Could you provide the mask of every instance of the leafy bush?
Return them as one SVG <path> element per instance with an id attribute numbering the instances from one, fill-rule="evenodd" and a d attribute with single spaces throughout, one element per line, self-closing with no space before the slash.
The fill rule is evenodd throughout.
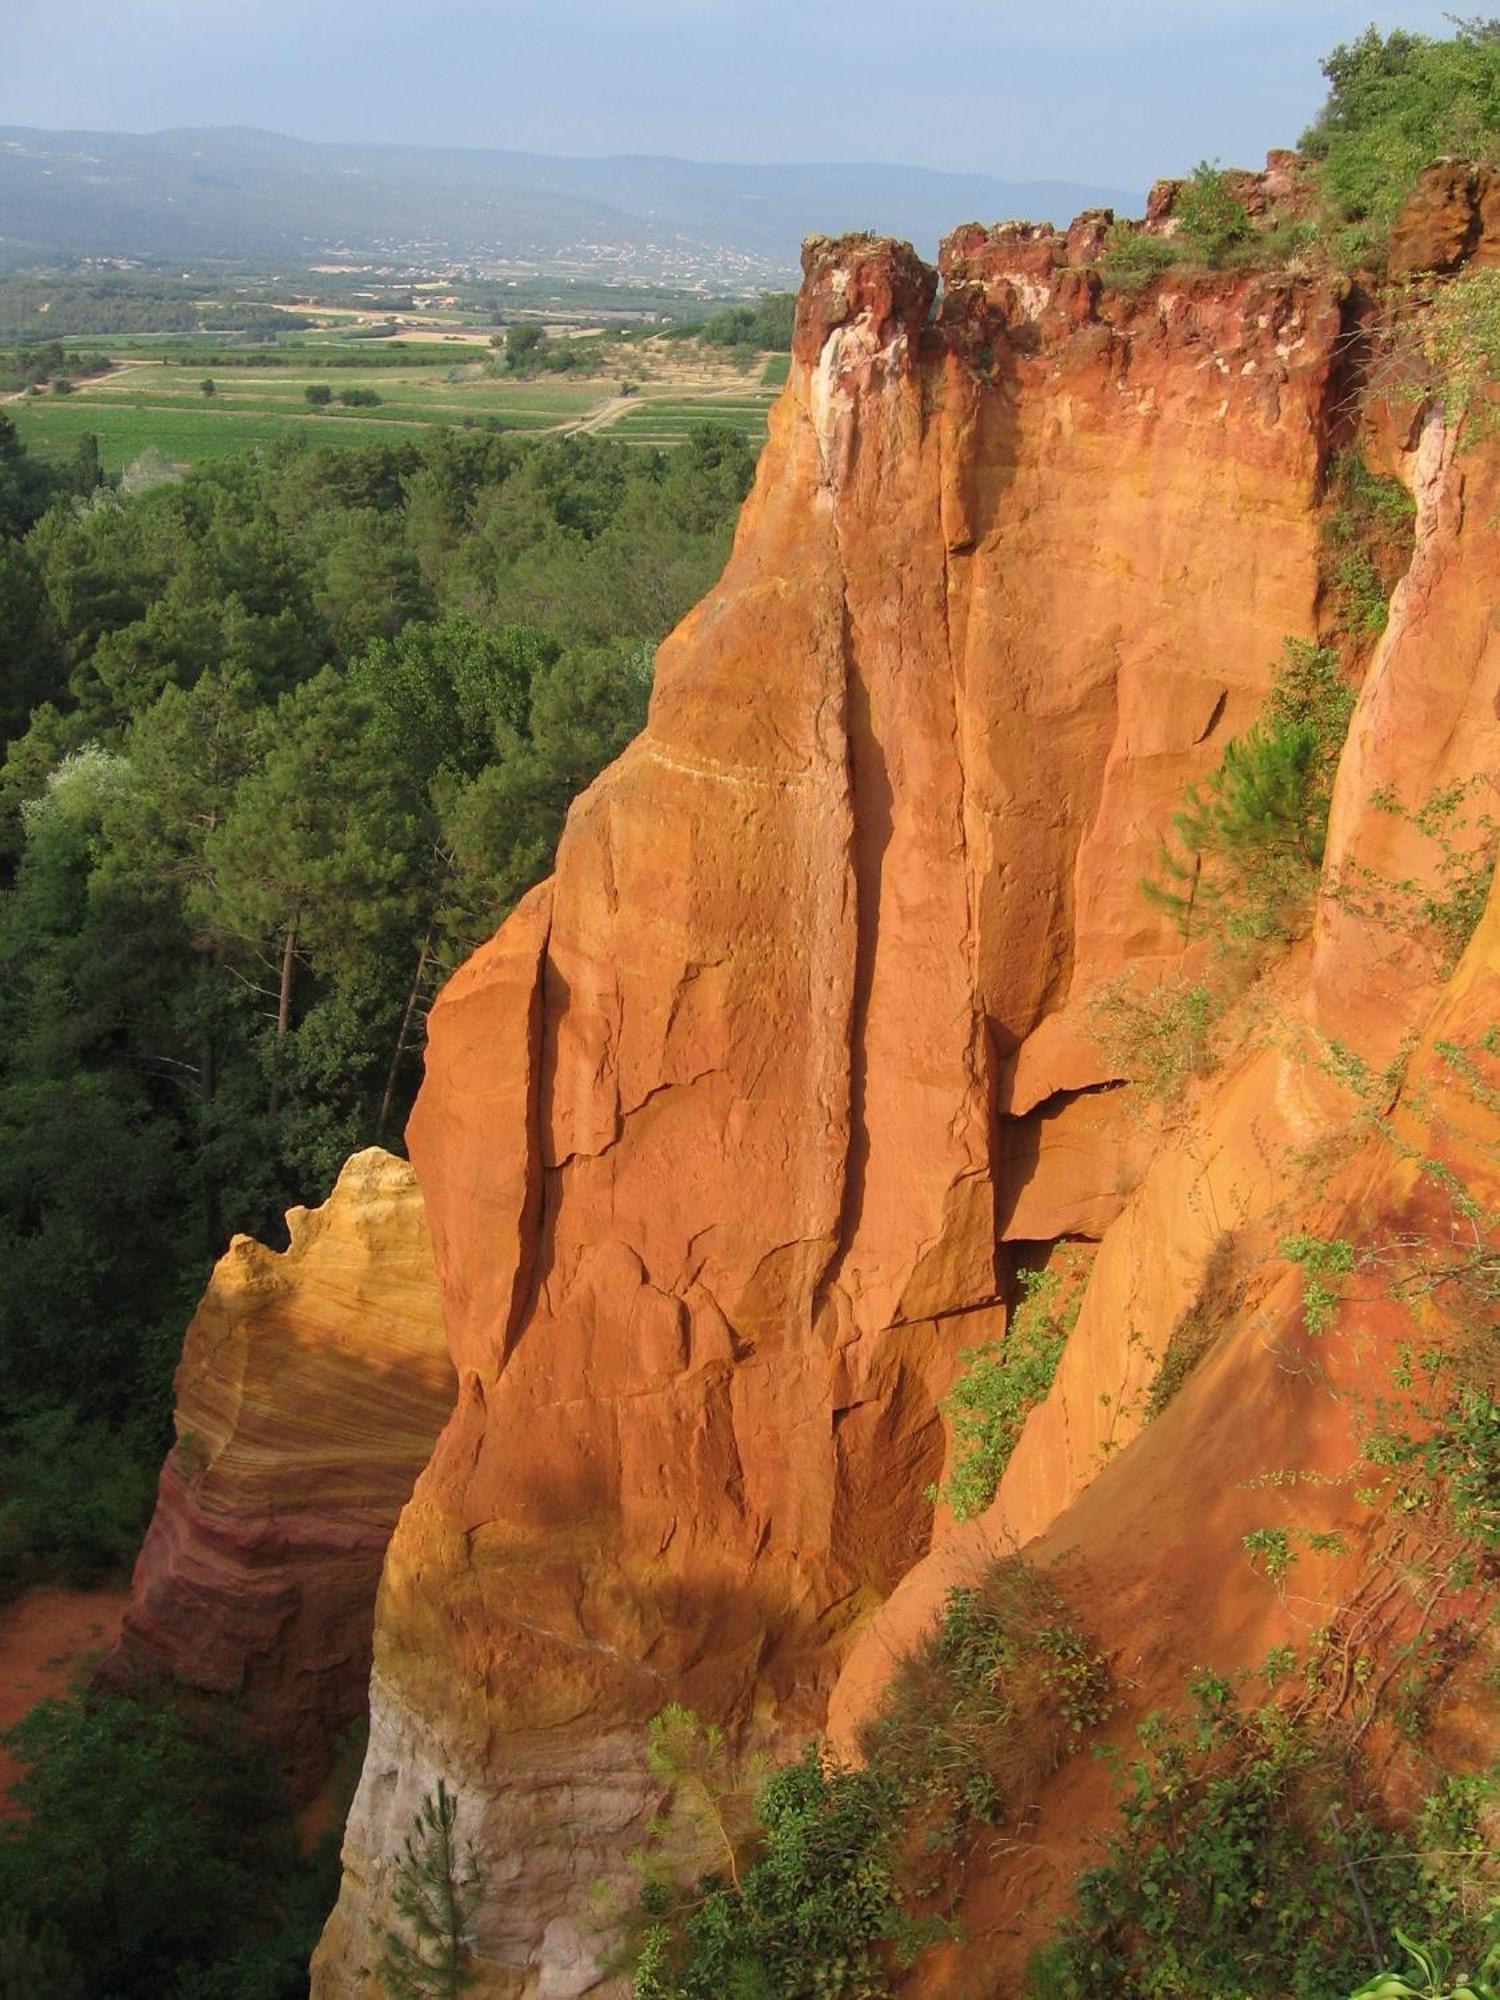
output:
<path id="1" fill-rule="evenodd" d="M 1017 1273 L 1022 1295 L 1001 1341 L 967 1351 L 961 1358 L 961 1371 L 944 1404 L 953 1427 L 953 1463 L 940 1495 L 960 1522 L 981 1513 L 994 1496 L 1029 1412 L 1045 1397 L 1078 1314 L 1087 1267 L 1076 1252 L 1063 1249 L 1059 1267 Z"/>
<path id="2" fill-rule="evenodd" d="M 1131 1769 L 1119 1827 L 1102 1864 L 1079 1879 L 1076 1910 L 1032 1967 L 1029 1991 L 1038 2000 L 1093 2000 L 1101 1993 L 1127 1993 L 1145 2000 L 1258 2000 L 1271 1993 L 1289 2000 L 1321 2000 L 1350 1990 L 1368 1966 L 1374 1940 L 1371 1911 L 1458 1948 L 1471 1947 L 1477 1928 L 1471 1904 L 1454 1886 L 1484 1852 L 1480 1805 L 1471 1798 L 1456 1825 L 1451 1794 L 1435 1794 L 1412 1834 L 1387 1824 L 1331 1733 L 1273 1704 L 1245 1712 L 1224 1680 L 1205 1674 L 1192 1685 L 1193 1712 L 1185 1719 L 1150 1718 L 1139 1730 L 1143 1754 Z"/>
<path id="3" fill-rule="evenodd" d="M 857 1770 L 837 1765 L 814 1745 L 799 1760 L 772 1775 L 755 1804 L 764 1850 L 737 1888 L 704 1878 L 701 1896 L 681 1914 L 658 1891 L 644 1912 L 651 1919 L 636 1951 L 632 1990 L 636 2000 L 849 2000 L 885 1992 L 882 1949 L 888 1942 L 913 1947 L 918 1933 L 902 1909 L 895 1876 L 901 1802 L 896 1784 L 873 1767 Z"/>
<path id="4" fill-rule="evenodd" d="M 1390 308 L 1378 330 L 1369 379 L 1378 391 L 1416 406 L 1439 402 L 1449 423 L 1462 424 L 1469 443 L 1491 436 L 1500 420 L 1493 391 L 1500 368 L 1500 270 L 1469 270 L 1440 284 L 1412 283 L 1391 296 Z"/>
<path id="5" fill-rule="evenodd" d="M 1245 205 L 1234 192 L 1232 175 L 1203 161 L 1179 191 L 1173 211 L 1185 251 L 1190 260 L 1216 269 L 1225 264 L 1236 250 L 1249 243 L 1256 231 Z"/>
<path id="6" fill-rule="evenodd" d="M 971 1821 L 995 1823 L 1031 1800 L 1040 1781 L 1063 1762 L 1111 1712 L 1110 1677 L 1102 1661 L 1071 1622 L 1053 1585 L 1014 1557 L 993 1565 L 977 1586 L 953 1590 L 935 1632 L 901 1663 L 862 1746 L 870 1763 L 897 1778 L 909 1816 L 915 1810 L 949 1843 Z"/>
<path id="7" fill-rule="evenodd" d="M 718 1734 L 681 1709 L 666 1711 L 652 1730 L 652 1769 L 686 1787 L 709 1872 L 663 1871 L 663 1828 L 655 1829 L 656 1851 L 640 1860 L 645 1883 L 629 1958 L 635 2000 L 867 2000 L 890 1992 L 894 1975 L 949 1926 L 914 1914 L 913 1904 L 931 1897 L 933 1860 L 953 1851 L 966 1828 L 1019 1813 L 1030 1803 L 1037 1781 L 1074 1750 L 1110 1710 L 1108 1669 L 1069 1621 L 1057 1591 L 1016 1557 L 995 1564 L 974 1588 L 952 1592 L 937 1630 L 902 1667 L 866 1736 L 863 1767 L 840 1766 L 814 1744 L 760 1787 L 749 1827 L 742 1820 L 744 1775 Z"/>
<path id="8" fill-rule="evenodd" d="M 1495 784 L 1487 773 L 1467 783 L 1445 787 L 1414 808 L 1402 802 L 1391 787 L 1383 787 L 1372 795 L 1372 805 L 1407 825 L 1430 844 L 1431 858 L 1423 876 L 1390 880 L 1363 866 L 1345 869 L 1332 887 L 1340 903 L 1364 919 L 1427 941 L 1439 973 L 1445 977 L 1456 967 L 1488 906 L 1500 844 L 1500 825 L 1486 801 Z"/>
<path id="9" fill-rule="evenodd" d="M 1205 982 L 1162 981 L 1143 991 L 1124 976 L 1098 986 L 1087 1001 L 1090 1028 L 1110 1066 L 1154 1102 L 1169 1104 L 1177 1098 L 1188 1079 L 1211 1068 L 1210 1030 L 1224 1008 L 1222 994 Z"/>
<path id="10" fill-rule="evenodd" d="M 1106 283 L 1120 290 L 1136 290 L 1179 261 L 1179 246 L 1172 239 L 1149 233 L 1131 222 L 1120 220 L 1111 226 L 1100 262 L 1100 274 Z"/>
<path id="11" fill-rule="evenodd" d="M 1397 28 L 1386 36 L 1373 26 L 1351 43 L 1338 45 L 1322 65 L 1331 89 L 1322 110 L 1302 139 L 1302 149 L 1321 162 L 1321 188 L 1334 214 L 1388 230 L 1422 167 L 1443 154 L 1491 161 L 1500 156 L 1500 21 L 1479 18 L 1459 23 L 1456 36 L 1440 40 Z"/>

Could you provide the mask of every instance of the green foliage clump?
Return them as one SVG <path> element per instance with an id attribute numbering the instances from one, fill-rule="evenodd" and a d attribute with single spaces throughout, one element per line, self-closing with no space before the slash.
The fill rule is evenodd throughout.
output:
<path id="1" fill-rule="evenodd" d="M 1159 234 L 1131 222 L 1117 221 L 1111 226 L 1099 268 L 1105 282 L 1119 290 L 1136 290 L 1174 265 L 1213 270 L 1280 262 L 1303 248 L 1311 231 L 1301 225 L 1280 221 L 1257 222 L 1237 189 L 1237 174 L 1203 161 L 1178 189 L 1170 215 L 1175 226 L 1170 234 Z"/>
<path id="2" fill-rule="evenodd" d="M 1200 911 L 1213 920 L 1225 940 L 1241 945 L 1293 936 L 1303 923 L 1321 866 L 1335 770 L 1353 708 L 1354 694 L 1340 679 L 1336 655 L 1328 648 L 1288 639 L 1266 711 L 1255 724 L 1227 744 L 1219 767 L 1200 785 L 1190 786 L 1173 818 L 1177 847 L 1162 843 L 1161 862 L 1166 881 L 1148 879 L 1143 885 L 1149 899 L 1170 911 L 1187 937 Z"/>
<path id="3" fill-rule="evenodd" d="M 1460 22 L 1455 36 L 1439 39 L 1396 28 L 1385 36 L 1373 25 L 1353 42 L 1337 46 L 1322 64 L 1330 92 L 1320 114 L 1302 138 L 1302 149 L 1321 163 L 1321 190 L 1336 217 L 1388 231 L 1421 168 L 1444 154 L 1493 162 L 1500 154 L 1500 20 L 1477 18 Z"/>
<path id="4" fill-rule="evenodd" d="M 920 1809 L 934 1838 L 949 1844 L 972 1822 L 996 1823 L 1034 1796 L 1036 1788 L 1112 1711 L 1108 1668 L 1066 1616 L 1061 1600 L 1050 1582 L 1016 1558 L 994 1564 L 977 1586 L 953 1590 L 935 1633 L 899 1666 L 880 1712 L 862 1744 L 869 1762 L 897 1777 L 909 1810 Z"/>
<path id="5" fill-rule="evenodd" d="M 526 373 L 538 365 L 548 345 L 548 337 L 543 326 L 533 322 L 518 322 L 507 328 L 504 340 L 504 355 L 507 369 L 514 373 Z"/>
<path id="6" fill-rule="evenodd" d="M 1372 793 L 1372 804 L 1412 830 L 1428 844 L 1429 860 L 1421 875 L 1392 880 L 1366 867 L 1346 868 L 1332 887 L 1341 904 L 1366 920 L 1426 940 L 1439 973 L 1446 978 L 1456 967 L 1487 908 L 1500 847 L 1500 825 L 1485 799 L 1495 783 L 1486 773 L 1469 782 L 1441 788 L 1416 807 L 1405 804 L 1389 786 Z"/>
<path id="7" fill-rule="evenodd" d="M 1200 163 L 1179 191 L 1172 213 L 1179 225 L 1179 239 L 1188 260 L 1216 269 L 1230 261 L 1234 253 L 1249 243 L 1255 234 L 1254 225 L 1243 201 L 1235 193 L 1232 175 L 1206 161 Z"/>
<path id="8" fill-rule="evenodd" d="M 1397 325 L 1395 339 L 1410 393 L 1440 398 L 1448 421 L 1464 424 L 1470 442 L 1492 435 L 1498 421 L 1493 395 L 1494 384 L 1500 373 L 1500 271 L 1490 269 L 1463 273 L 1420 302 L 1419 312 Z"/>
<path id="9" fill-rule="evenodd" d="M 75 1587 L 88 1586 L 111 1574 L 123 1574 L 134 1560 L 155 1496 L 154 1456 L 159 1433 L 148 1415 L 114 1425 L 86 1416 L 68 1404 L 42 1404 L 16 1419 L 9 1432 L 9 1456 L 0 1484 L 0 1596 L 35 1575 L 56 1575 Z"/>
<path id="10" fill-rule="evenodd" d="M 1056 1589 L 1015 1557 L 994 1565 L 975 1587 L 953 1592 L 936 1630 L 900 1670 L 864 1741 L 865 1763 L 854 1769 L 834 1762 L 816 1745 L 764 1782 L 746 1815 L 746 1775 L 718 1734 L 681 1709 L 666 1711 L 651 1731 L 652 1770 L 684 1790 L 707 1870 L 662 1869 L 662 1827 L 653 1829 L 658 1851 L 642 1861 L 645 1884 L 628 1958 L 635 2000 L 878 2000 L 926 1944 L 951 1931 L 941 1919 L 914 1914 L 914 1905 L 933 1900 L 932 1872 L 968 1828 L 1023 1812 L 1039 1779 L 1074 1751 L 1111 1710 L 1108 1669 L 1069 1620 Z"/>
<path id="11" fill-rule="evenodd" d="M 1275 1584 L 1280 1583 L 1290 1571 L 1295 1558 L 1289 1534 L 1286 1529 L 1263 1527 L 1249 1532 L 1241 1540 L 1246 1553 L 1269 1581 Z"/>
<path id="12" fill-rule="evenodd" d="M 1322 572 L 1340 630 L 1359 640 L 1377 636 L 1386 626 L 1390 591 L 1408 564 L 1414 535 L 1415 503 L 1400 481 L 1372 473 L 1357 452 L 1344 452 L 1334 460 L 1328 483 L 1330 503 L 1322 524 Z"/>
<path id="13" fill-rule="evenodd" d="M 727 307 L 693 330 L 705 344 L 745 351 L 747 358 L 760 351 L 787 352 L 791 347 L 797 294 L 791 292 L 763 293 L 757 304 Z"/>
<path id="14" fill-rule="evenodd" d="M 1255 2000 L 1272 1993 L 1290 2000 L 1323 2000 L 1350 1991 L 1401 1924 L 1457 1949 L 1471 1949 L 1478 1929 L 1469 1880 L 1483 1869 L 1482 1811 L 1472 1798 L 1457 1823 L 1448 1794 L 1436 1795 L 1413 1831 L 1388 1825 L 1329 1729 L 1273 1704 L 1245 1711 L 1223 1679 L 1204 1674 L 1192 1685 L 1193 1711 L 1186 1719 L 1150 1718 L 1140 1729 L 1142 1755 L 1131 1768 L 1120 1824 L 1102 1863 L 1079 1878 L 1076 1910 L 1033 1964 L 1028 1990 L 1034 2000 L 1092 2000 L 1099 1993 L 1128 1993 L 1146 2000 Z"/>
<path id="15" fill-rule="evenodd" d="M 883 1974 L 883 1946 L 916 1943 L 917 1929 L 904 1913 L 895 1881 L 901 1802 L 895 1782 L 872 1767 L 853 1769 L 837 1765 L 815 1746 L 767 1780 L 755 1804 L 762 1850 L 736 1887 L 707 1876 L 685 1915 L 673 1909 L 660 1891 L 642 1907 L 648 1923 L 636 1951 L 632 1983 L 633 2000 L 862 2000 L 889 1990 Z"/>
<path id="16" fill-rule="evenodd" d="M 387 1930 L 381 1964 L 381 1979 L 391 2000 L 455 2000 L 473 1984 L 472 1958 L 467 1933 L 480 1896 L 481 1876 L 472 1846 L 459 1840 L 457 1832 L 458 1802 L 440 1777 L 435 1790 L 423 1799 L 396 1864 L 392 1902 L 400 1927 Z"/>
<path id="17" fill-rule="evenodd" d="M 286 1801 L 260 1756 L 246 1748 L 224 1710 L 203 1704 L 191 1712 L 145 1696 L 90 1694 L 40 1705 L 6 1739 L 23 1768 L 11 1791 L 21 1814 L 0 1828 L 0 1975 L 18 1965 L 16 1995 L 108 1994 L 112 2000 L 292 2000 L 306 1989 L 306 1962 L 337 1883 L 336 1839 L 311 1867 L 300 1862 Z"/>
<path id="18" fill-rule="evenodd" d="M 1179 261 L 1179 245 L 1172 239 L 1150 233 L 1129 222 L 1118 220 L 1111 225 L 1100 262 L 1100 274 L 1106 284 L 1123 291 L 1137 290 Z"/>
<path id="19" fill-rule="evenodd" d="M 1091 1030 L 1110 1066 L 1151 1100 L 1164 1105 L 1175 1102 L 1188 1079 L 1211 1068 L 1210 1031 L 1224 1009 L 1221 993 L 1207 982 L 1162 981 L 1143 991 L 1124 976 L 1102 984 L 1091 994 L 1087 1008 Z"/>
<path id="20" fill-rule="evenodd" d="M 942 1499 L 960 1522 L 975 1517 L 991 1502 L 1030 1411 L 1046 1396 L 1081 1306 L 1085 1269 L 1076 1253 L 1066 1253 L 1059 1267 L 1018 1272 L 1021 1295 L 1002 1340 L 964 1352 L 960 1374 L 944 1404 L 953 1429 L 952 1466 L 945 1486 L 933 1496 Z"/>
<path id="21" fill-rule="evenodd" d="M 1361 1497 L 1406 1516 L 1423 1513 L 1441 1520 L 1461 1551 L 1472 1551 L 1488 1564 L 1500 1553 L 1500 1401 L 1488 1370 L 1476 1380 L 1463 1366 L 1463 1360 L 1431 1349 L 1405 1366 L 1413 1384 L 1418 1370 L 1425 1379 L 1416 1409 L 1381 1409 L 1361 1440 L 1361 1459 L 1377 1473 L 1361 1488 Z"/>
<path id="22" fill-rule="evenodd" d="M 1500 1397 L 1497 1397 L 1495 1326 L 1500 1312 L 1500 1214 L 1490 1202 L 1483 1180 L 1456 1171 L 1446 1141 L 1461 1133 L 1466 1149 L 1479 1134 L 1494 1135 L 1500 1093 L 1492 1080 L 1492 1058 L 1500 1054 L 1500 1028 L 1493 1027 L 1467 1044 L 1445 1039 L 1435 1043 L 1443 1094 L 1434 1101 L 1430 1086 L 1408 1080 L 1400 1100 L 1401 1119 L 1392 1116 L 1394 1072 L 1370 1075 L 1338 1047 L 1330 1051 L 1330 1072 L 1363 1101 L 1362 1116 L 1394 1159 L 1404 1163 L 1419 1190 L 1402 1227 L 1356 1239 L 1301 1233 L 1283 1240 L 1280 1251 L 1304 1273 L 1304 1326 L 1310 1335 L 1323 1335 L 1333 1325 L 1356 1283 L 1353 1298 L 1384 1297 L 1410 1317 L 1411 1336 L 1396 1348 L 1388 1380 L 1359 1410 L 1356 1432 L 1362 1469 L 1354 1493 L 1362 1505 L 1405 1527 L 1419 1521 L 1425 1533 L 1445 1548 L 1444 1576 L 1455 1589 L 1492 1576 L 1500 1542 Z M 1478 1138 L 1493 1164 L 1500 1163 L 1500 1149 L 1491 1135 Z M 1425 1145 L 1418 1145 L 1406 1134 L 1425 1127 Z"/>
<path id="23" fill-rule="evenodd" d="M 1280 1253 L 1305 1272 L 1303 1300 L 1304 1327 L 1309 1334 L 1321 1333 L 1332 1323 L 1338 1304 L 1338 1290 L 1327 1281 L 1342 1278 L 1354 1270 L 1356 1262 L 1355 1247 L 1345 1239 L 1323 1239 L 1305 1232 L 1283 1239 Z"/>

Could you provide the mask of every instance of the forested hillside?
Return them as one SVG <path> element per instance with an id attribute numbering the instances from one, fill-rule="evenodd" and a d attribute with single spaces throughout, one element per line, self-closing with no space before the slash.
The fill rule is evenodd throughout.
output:
<path id="1" fill-rule="evenodd" d="M 57 1569 L 81 1579 L 133 1555 L 168 1432 L 170 1380 L 187 1315 L 210 1262 L 236 1230 L 277 1239 L 282 1210 L 321 1197 L 352 1148 L 399 1139 L 420 1068 L 425 1008 L 441 980 L 548 865 L 567 804 L 641 725 L 657 641 L 720 569 L 753 459 L 733 432 L 702 429 L 669 456 L 583 438 L 535 445 L 455 431 L 422 445 L 279 450 L 224 460 L 186 475 L 141 465 L 110 486 L 87 451 L 65 476 L 30 460 L 0 416 L 0 1110 L 0 1419 L 11 1469 L 0 1504 L 0 1575 L 10 1584 Z"/>

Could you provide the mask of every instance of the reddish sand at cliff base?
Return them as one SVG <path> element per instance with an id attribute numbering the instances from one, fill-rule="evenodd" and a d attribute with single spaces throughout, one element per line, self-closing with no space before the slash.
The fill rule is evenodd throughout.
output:
<path id="1" fill-rule="evenodd" d="M 72 1590 L 54 1586 L 37 1586 L 0 1609 L 0 1736 L 22 1720 L 40 1701 L 63 1694 L 98 1662 L 118 1636 L 127 1601 L 126 1593 L 119 1589 Z M 5 1811 L 5 1795 L 18 1769 L 12 1755 L 0 1748 L 0 1814 Z"/>

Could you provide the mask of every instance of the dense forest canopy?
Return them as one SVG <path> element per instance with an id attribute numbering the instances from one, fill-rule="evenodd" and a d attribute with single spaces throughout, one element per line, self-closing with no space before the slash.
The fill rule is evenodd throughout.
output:
<path id="1" fill-rule="evenodd" d="M 0 414 L 0 1131 L 0 1414 L 14 1469 L 0 1524 L 0 1560 L 15 1580 L 53 1563 L 78 1576 L 129 1555 L 165 1439 L 171 1371 L 191 1300 L 233 1230 L 275 1238 L 286 1206 L 320 1201 L 347 1153 L 374 1140 L 397 1146 L 419 1073 L 425 1009 L 441 979 L 547 868 L 568 802 L 641 726 L 656 643 L 718 573 L 753 461 L 735 434 L 704 428 L 665 456 L 587 438 L 525 443 L 486 433 L 441 433 L 423 445 L 285 449 L 219 461 L 182 476 L 142 467 L 110 487 L 87 453 L 61 474 L 30 459 Z"/>

